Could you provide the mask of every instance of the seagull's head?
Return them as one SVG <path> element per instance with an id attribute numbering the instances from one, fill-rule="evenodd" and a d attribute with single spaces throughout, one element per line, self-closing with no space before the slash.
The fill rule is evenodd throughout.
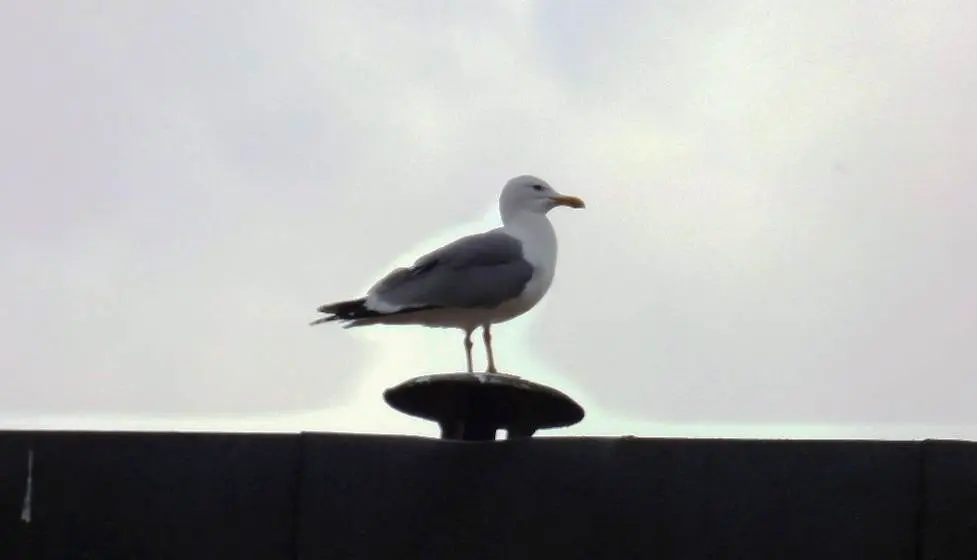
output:
<path id="1" fill-rule="evenodd" d="M 499 201 L 500 209 L 504 220 L 506 216 L 521 212 L 529 212 L 539 214 L 544 214 L 559 206 L 565 206 L 578 209 L 586 207 L 584 202 L 578 197 L 561 194 L 549 185 L 546 181 L 531 175 L 522 175 L 509 180 L 502 190 Z"/>

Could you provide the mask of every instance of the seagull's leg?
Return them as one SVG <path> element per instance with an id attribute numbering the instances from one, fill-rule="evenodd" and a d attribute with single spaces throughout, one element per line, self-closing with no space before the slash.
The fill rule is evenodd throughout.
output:
<path id="1" fill-rule="evenodd" d="M 486 372 L 517 379 L 521 379 L 519 376 L 511 374 L 499 372 L 496 367 L 494 359 L 494 355 L 491 344 L 492 337 L 490 329 L 492 324 L 486 324 L 482 326 L 483 332 L 483 340 L 485 345 L 488 362 L 488 366 Z"/>
<path id="2" fill-rule="evenodd" d="M 498 373 L 495 363 L 491 343 L 491 332 L 490 330 L 491 324 L 484 324 L 482 328 L 483 334 L 483 340 L 486 350 L 488 366 L 485 372 L 492 373 Z"/>
<path id="3" fill-rule="evenodd" d="M 472 353 L 473 343 L 471 339 L 472 334 L 474 329 L 466 329 L 465 331 L 464 344 L 466 352 L 467 370 L 469 373 L 473 373 L 473 362 Z"/>

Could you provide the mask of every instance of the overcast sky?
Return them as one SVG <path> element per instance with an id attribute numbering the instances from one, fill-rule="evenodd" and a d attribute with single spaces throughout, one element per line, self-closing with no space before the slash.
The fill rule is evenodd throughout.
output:
<path id="1" fill-rule="evenodd" d="M 405 328 L 362 330 L 307 326 L 319 304 L 358 295 L 385 271 L 459 235 L 495 226 L 497 192 L 509 177 L 530 172 L 589 203 L 585 211 L 556 210 L 551 214 L 561 242 L 556 280 L 544 303 L 530 314 L 493 330 L 500 368 L 565 390 L 588 410 L 588 418 L 566 434 L 977 438 L 977 63 L 977 3 L 966 1 L 611 1 L 572 0 L 467 2 L 374 0 L 210 3 L 173 0 L 166 2 L 9 2 L 0 7 L 0 149 L 0 427 L 354 431 L 435 434 L 434 426 L 386 409 L 381 390 L 415 375 L 464 369 L 460 332 Z"/>

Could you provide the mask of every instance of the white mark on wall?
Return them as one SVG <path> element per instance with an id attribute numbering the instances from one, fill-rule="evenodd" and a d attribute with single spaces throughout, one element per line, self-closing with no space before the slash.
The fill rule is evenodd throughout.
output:
<path id="1" fill-rule="evenodd" d="M 32 514 L 32 497 L 33 475 L 33 468 L 34 456 L 32 448 L 28 453 L 27 468 L 27 474 L 26 485 L 21 514 L 21 521 L 25 523 L 30 523 Z"/>

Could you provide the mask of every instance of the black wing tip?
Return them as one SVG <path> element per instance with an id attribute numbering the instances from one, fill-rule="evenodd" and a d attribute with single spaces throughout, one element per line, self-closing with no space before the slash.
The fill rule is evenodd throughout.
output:
<path id="1" fill-rule="evenodd" d="M 316 310 L 329 316 L 320 318 L 310 324 L 314 325 L 327 322 L 338 321 L 353 321 L 382 315 L 383 314 L 365 307 L 366 298 L 360 298 L 360 299 L 337 302 L 323 305 Z"/>
<path id="2" fill-rule="evenodd" d="M 319 324 L 336 321 L 353 322 L 360 320 L 380 317 L 398 315 L 438 308 L 434 305 L 412 307 L 388 313 L 375 311 L 366 307 L 366 298 L 351 300 L 327 304 L 320 306 L 317 311 L 328 315 L 318 319 L 309 324 L 313 326 Z"/>
<path id="3" fill-rule="evenodd" d="M 359 299 L 336 302 L 322 305 L 315 310 L 318 312 L 332 314 L 342 314 L 346 311 L 352 309 L 363 307 L 365 303 L 365 298 L 359 298 Z"/>

